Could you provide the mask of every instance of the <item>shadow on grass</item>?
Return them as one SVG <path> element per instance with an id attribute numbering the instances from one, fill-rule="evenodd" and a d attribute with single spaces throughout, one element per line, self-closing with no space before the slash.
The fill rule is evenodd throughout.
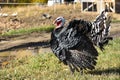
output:
<path id="1" fill-rule="evenodd" d="M 110 74 L 113 73 L 115 74 L 119 74 L 120 76 L 120 67 L 116 68 L 110 68 L 103 70 L 97 70 L 91 71 L 88 73 L 95 75 Z"/>

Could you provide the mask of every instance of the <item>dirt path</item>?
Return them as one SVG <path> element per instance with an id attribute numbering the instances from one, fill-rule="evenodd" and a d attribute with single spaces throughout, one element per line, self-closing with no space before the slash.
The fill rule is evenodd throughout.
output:
<path id="1" fill-rule="evenodd" d="M 7 39 L 6 37 L 7 41 L 1 41 L 0 44 L 0 52 L 3 51 L 14 49 L 23 48 L 28 47 L 32 47 L 30 46 L 34 47 L 38 46 L 36 47 L 41 47 L 48 46 L 49 45 L 50 35 L 52 33 L 48 33 L 42 32 L 44 33 L 33 33 L 25 35 L 17 36 L 7 37 Z M 120 23 L 112 23 L 111 26 L 112 26 L 111 29 L 111 36 L 114 38 L 120 37 Z"/>
<path id="2" fill-rule="evenodd" d="M 34 45 L 34 47 L 37 46 L 41 46 L 39 47 L 43 46 L 44 47 L 46 45 L 48 45 L 50 38 L 50 33 L 31 33 L 33 34 L 19 36 L 10 38 L 7 38 L 7 41 L 1 41 L 0 44 L 0 52 L 13 49 L 23 48 L 31 46 L 33 47 Z"/>
<path id="3" fill-rule="evenodd" d="M 111 26 L 111 33 L 110 33 L 113 38 L 115 38 L 120 37 L 120 23 L 112 23 Z"/>

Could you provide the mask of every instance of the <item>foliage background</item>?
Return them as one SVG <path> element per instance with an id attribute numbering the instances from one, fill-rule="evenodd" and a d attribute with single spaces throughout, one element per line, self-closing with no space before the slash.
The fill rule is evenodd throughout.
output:
<path id="1" fill-rule="evenodd" d="M 7 3 L 5 2 L 10 3 L 35 3 L 33 2 L 40 3 L 47 3 L 49 1 L 47 0 L 0 0 L 0 2 Z"/>
<path id="2" fill-rule="evenodd" d="M 34 3 L 35 2 L 46 3 L 49 1 L 47 0 L 29 0 Z"/>

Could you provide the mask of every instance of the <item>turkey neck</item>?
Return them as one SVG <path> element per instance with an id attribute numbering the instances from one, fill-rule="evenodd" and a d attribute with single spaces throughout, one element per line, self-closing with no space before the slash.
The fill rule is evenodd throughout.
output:
<path id="1" fill-rule="evenodd" d="M 61 34 L 67 30 L 67 27 L 61 26 L 63 27 L 57 28 L 55 29 L 53 33 L 55 34 L 55 37 L 59 37 Z"/>

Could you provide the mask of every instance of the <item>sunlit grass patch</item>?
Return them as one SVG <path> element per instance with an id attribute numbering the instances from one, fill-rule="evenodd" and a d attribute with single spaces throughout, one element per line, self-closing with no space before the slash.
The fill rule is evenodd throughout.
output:
<path id="1" fill-rule="evenodd" d="M 29 34 L 33 32 L 51 32 L 52 31 L 54 27 L 52 26 L 46 26 L 42 27 L 38 27 L 26 28 L 28 29 L 24 28 L 16 30 L 11 30 L 7 32 L 6 32 L 0 36 L 7 36 L 18 35 Z"/>
<path id="2" fill-rule="evenodd" d="M 119 23 L 120 21 L 120 20 L 112 20 L 112 23 Z"/>
<path id="3" fill-rule="evenodd" d="M 58 59 L 50 53 L 45 53 L 47 54 L 41 54 L 37 56 L 33 57 L 30 57 L 24 58 L 21 60 L 15 60 L 11 62 L 12 63 L 8 65 L 8 68 L 5 68 L 3 71 L 2 69 L 3 73 L 0 73 L 2 75 L 5 75 L 6 76 L 5 80 L 7 78 L 11 78 L 11 79 L 16 77 L 16 78 L 20 79 L 18 78 L 22 79 L 22 76 L 24 76 L 24 79 L 31 78 L 31 79 L 38 78 L 43 78 L 43 80 L 45 76 L 46 78 L 46 79 L 50 77 L 52 78 L 52 77 L 54 78 L 55 76 L 51 76 L 51 74 L 53 75 L 62 74 L 60 73 L 64 68 L 65 66 L 63 64 L 59 63 Z M 1 77 L 3 76 L 0 76 L 0 78 Z"/>
<path id="4" fill-rule="evenodd" d="M 103 70 L 103 74 L 105 69 L 106 73 L 108 70 L 108 74 L 110 70 L 110 73 L 115 74 L 113 73 L 117 71 L 117 73 L 118 71 L 120 75 L 120 38 L 117 39 L 116 39 L 112 41 L 110 41 L 110 43 L 105 47 L 105 51 L 101 52 L 99 52 L 99 54 L 97 66 L 98 70 Z"/>

